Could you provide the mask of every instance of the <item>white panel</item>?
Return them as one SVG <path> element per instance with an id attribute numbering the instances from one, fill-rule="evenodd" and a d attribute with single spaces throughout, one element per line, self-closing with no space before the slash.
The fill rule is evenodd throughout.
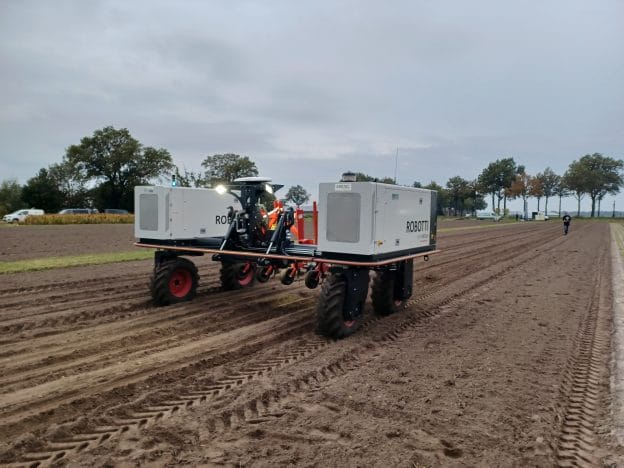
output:
<path id="1" fill-rule="evenodd" d="M 135 237 L 140 238 L 165 240 L 166 239 L 188 239 L 224 236 L 228 228 L 227 210 L 230 205 L 236 210 L 240 210 L 240 205 L 237 199 L 229 193 L 221 195 L 213 189 L 177 187 L 149 186 L 137 186 L 135 190 Z M 158 230 L 142 230 L 141 225 L 151 227 L 151 223 L 141 223 L 141 194 L 155 194 L 158 198 Z"/>
<path id="2" fill-rule="evenodd" d="M 431 190 L 421 189 L 369 182 L 353 182 L 351 183 L 323 183 L 319 185 L 319 238 L 318 247 L 319 251 L 357 255 L 376 255 L 424 247 L 430 245 L 431 219 Z M 332 195 L 346 192 L 357 193 L 361 195 L 360 219 L 356 220 L 352 212 L 346 213 L 342 216 L 337 216 L 334 208 L 328 218 L 328 198 Z M 340 233 L 347 229 L 359 230 L 359 237 L 354 235 L 351 239 L 359 238 L 358 242 L 338 242 L 329 240 L 335 238 L 332 234 L 339 230 L 334 227 L 328 226 L 328 222 L 334 223 L 338 222 L 346 223 L 340 227 Z"/>

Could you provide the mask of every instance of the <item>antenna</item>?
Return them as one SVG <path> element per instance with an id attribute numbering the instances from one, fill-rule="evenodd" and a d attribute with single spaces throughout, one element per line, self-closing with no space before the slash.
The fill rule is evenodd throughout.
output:
<path id="1" fill-rule="evenodd" d="M 396 152 L 395 161 L 394 180 L 394 184 L 398 183 L 397 182 L 397 174 L 398 160 L 398 156 L 399 148 L 397 145 Z"/>

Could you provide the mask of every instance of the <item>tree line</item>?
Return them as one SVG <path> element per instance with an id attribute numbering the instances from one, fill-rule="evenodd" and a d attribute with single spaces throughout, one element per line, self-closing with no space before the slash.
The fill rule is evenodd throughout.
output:
<path id="1" fill-rule="evenodd" d="M 15 180 L 3 180 L 0 184 L 0 216 L 25 207 L 37 207 L 51 214 L 67 207 L 108 209 L 113 208 L 134 211 L 134 187 L 138 185 L 149 185 L 158 180 L 159 182 L 175 180 L 177 185 L 192 187 L 215 186 L 221 183 L 231 183 L 235 178 L 259 175 L 255 164 L 249 157 L 232 154 L 218 154 L 206 157 L 200 164 L 205 170 L 196 172 L 181 170 L 174 163 L 169 150 L 144 146 L 124 128 L 119 129 L 109 126 L 95 131 L 92 136 L 82 138 L 80 143 L 68 147 L 60 163 L 55 163 L 41 169 L 22 186 Z M 299 206 L 309 200 L 309 194 L 299 185 L 289 188 L 285 198 Z M 267 195 L 265 203 L 270 203 L 274 197 Z"/>
<path id="2" fill-rule="evenodd" d="M 196 172 L 177 167 L 167 149 L 144 146 L 124 128 L 119 129 L 109 126 L 81 139 L 80 143 L 68 147 L 61 162 L 42 168 L 22 186 L 15 180 L 0 181 L 0 215 L 25 207 L 36 207 L 52 213 L 66 207 L 119 208 L 133 211 L 134 196 L 133 191 L 135 185 L 148 185 L 157 180 L 175 180 L 179 186 L 198 187 L 215 186 L 220 183 L 229 183 L 240 177 L 259 175 L 257 166 L 249 157 L 230 153 L 207 156 L 201 162 L 202 169 Z M 606 195 L 616 195 L 624 184 L 623 175 L 624 161 L 593 152 L 572 162 L 564 174 L 558 175 L 549 167 L 534 175 L 528 174 L 523 165 L 517 164 L 513 158 L 502 158 L 490 163 L 474 180 L 466 179 L 458 175 L 449 178 L 444 187 L 433 181 L 423 186 L 418 180 L 412 185 L 438 191 L 438 212 L 451 215 L 461 215 L 486 208 L 486 200 L 490 199 L 492 208 L 502 214 L 507 213 L 507 201 L 511 199 L 523 199 L 526 215 L 528 198 L 535 198 L 540 212 L 540 202 L 544 199 L 544 211 L 548 211 L 548 201 L 557 196 L 561 212 L 561 198 L 575 196 L 580 216 L 580 201 L 587 196 L 591 201 L 591 216 L 599 215 L 601 202 Z M 299 206 L 309 201 L 310 195 L 301 185 L 294 185 L 286 192 L 284 199 Z M 357 171 L 356 181 L 376 181 L 392 184 L 396 182 L 390 177 L 377 178 Z"/>

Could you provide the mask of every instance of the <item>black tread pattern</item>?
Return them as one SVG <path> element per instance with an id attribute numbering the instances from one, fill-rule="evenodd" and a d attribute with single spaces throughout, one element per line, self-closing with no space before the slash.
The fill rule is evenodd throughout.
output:
<path id="1" fill-rule="evenodd" d="M 387 316 L 397 312 L 406 306 L 408 300 L 402 301 L 400 305 L 395 304 L 394 299 L 395 279 L 397 272 L 393 271 L 384 270 L 382 271 L 377 271 L 374 276 L 371 291 L 371 300 L 374 312 L 378 315 L 383 316 Z"/>
<path id="2" fill-rule="evenodd" d="M 347 286 L 347 280 L 342 274 L 331 274 L 323 284 L 321 292 L 317 304 L 316 316 L 317 332 L 323 335 L 331 338 L 340 339 L 348 336 L 354 333 L 359 327 L 361 319 L 356 319 L 354 324 L 350 327 L 346 327 L 343 309 Z"/>
<path id="3" fill-rule="evenodd" d="M 239 269 L 242 267 L 243 263 L 238 263 L 222 262 L 220 270 L 220 278 L 222 289 L 226 291 L 240 290 L 246 287 L 252 286 L 255 280 L 255 276 L 252 271 L 252 278 L 251 282 L 247 285 L 241 285 L 239 278 Z"/>
<path id="4" fill-rule="evenodd" d="M 192 299 L 196 296 L 199 279 L 198 270 L 194 263 L 185 258 L 177 257 L 177 258 L 166 260 L 160 263 L 154 270 L 150 280 L 150 289 L 155 305 L 170 305 L 176 303 L 188 301 Z M 188 294 L 184 298 L 179 298 L 171 294 L 169 288 L 169 280 L 172 273 L 181 268 L 186 269 L 191 273 L 193 284 Z"/>

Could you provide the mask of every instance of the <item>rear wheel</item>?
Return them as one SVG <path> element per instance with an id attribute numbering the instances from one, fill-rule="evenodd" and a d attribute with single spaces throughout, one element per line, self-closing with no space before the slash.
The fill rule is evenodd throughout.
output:
<path id="1" fill-rule="evenodd" d="M 184 258 L 177 257 L 172 259 L 162 261 L 159 265 L 155 267 L 150 283 L 150 288 L 153 300 L 158 305 L 168 305 L 193 299 L 196 295 L 199 277 L 196 266 L 190 261 Z"/>
<path id="2" fill-rule="evenodd" d="M 223 262 L 221 266 L 220 277 L 221 283 L 223 290 L 238 290 L 253 285 L 254 279 L 254 270 L 253 265 L 249 262 L 239 262 L 235 263 Z"/>
<path id="3" fill-rule="evenodd" d="M 397 271 L 382 270 L 376 272 L 371 290 L 371 299 L 374 311 L 377 315 L 384 316 L 390 315 L 399 311 L 405 308 L 407 304 L 407 299 L 402 299 L 397 295 L 395 286 Z"/>
<path id="4" fill-rule="evenodd" d="M 344 305 L 347 292 L 347 280 L 342 274 L 333 274 L 323 283 L 317 306 L 316 318 L 317 324 L 317 331 L 323 335 L 332 338 L 340 339 L 351 335 L 356 332 L 360 325 L 362 319 L 363 303 L 358 305 L 358 309 L 349 313 L 344 311 Z"/>

